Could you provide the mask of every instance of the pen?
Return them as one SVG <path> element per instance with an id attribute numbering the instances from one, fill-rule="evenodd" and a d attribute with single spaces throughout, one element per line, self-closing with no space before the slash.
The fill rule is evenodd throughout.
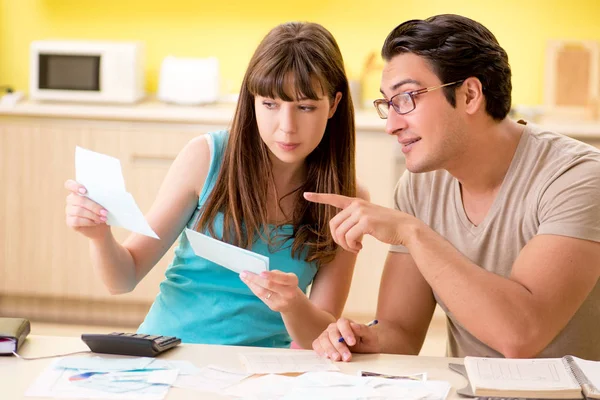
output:
<path id="1" fill-rule="evenodd" d="M 376 319 L 375 319 L 365 325 L 368 327 L 370 327 L 378 324 L 378 320 Z M 339 343 L 341 343 L 345 341 L 343 337 L 340 337 L 338 340 Z"/>

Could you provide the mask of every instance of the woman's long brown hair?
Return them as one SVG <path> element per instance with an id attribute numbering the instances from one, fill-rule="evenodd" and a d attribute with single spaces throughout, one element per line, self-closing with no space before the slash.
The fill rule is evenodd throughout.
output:
<path id="1" fill-rule="evenodd" d="M 258 46 L 250 62 L 244 77 L 220 172 L 214 187 L 201 211 L 201 216 L 195 229 L 215 235 L 213 223 L 219 212 L 223 214 L 223 240 L 244 248 L 250 248 L 258 236 L 267 241 L 272 252 L 276 240 L 293 238 L 292 256 L 322 266 L 334 258 L 337 248 L 329 229 L 329 222 L 337 212 L 336 208 L 305 201 L 300 194 L 304 192 L 332 193 L 355 197 L 356 193 L 355 164 L 355 132 L 353 107 L 341 53 L 333 36 L 319 24 L 294 22 L 280 25 L 271 30 Z M 306 159 L 307 174 L 305 182 L 296 190 L 283 196 L 299 194 L 292 216 L 293 233 L 289 236 L 273 235 L 268 226 L 267 198 L 270 187 L 275 192 L 269 151 L 259 135 L 254 108 L 255 95 L 291 101 L 301 98 L 319 100 L 319 91 L 328 96 L 332 105 L 337 92 L 342 92 L 342 97 L 334 114 L 328 121 L 322 141 Z M 291 74 L 296 91 L 294 98 L 283 89 Z"/>

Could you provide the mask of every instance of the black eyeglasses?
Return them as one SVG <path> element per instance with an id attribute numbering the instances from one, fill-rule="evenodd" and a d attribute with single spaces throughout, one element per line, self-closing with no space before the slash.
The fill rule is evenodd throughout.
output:
<path id="1" fill-rule="evenodd" d="M 373 103 L 381 119 L 387 119 L 390 106 L 399 114 L 402 115 L 409 113 L 416 108 L 416 104 L 414 98 L 419 95 L 423 94 L 445 87 L 462 83 L 465 80 L 461 80 L 427 88 L 419 89 L 414 91 L 396 94 L 389 99 L 391 100 L 381 99 L 376 99 Z"/>

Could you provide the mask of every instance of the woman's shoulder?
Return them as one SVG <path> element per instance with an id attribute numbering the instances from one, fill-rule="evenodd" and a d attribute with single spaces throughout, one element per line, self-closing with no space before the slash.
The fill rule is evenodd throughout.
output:
<path id="1" fill-rule="evenodd" d="M 209 134 L 202 134 L 202 135 L 195 137 L 188 142 L 180 152 L 179 157 L 183 157 L 191 162 L 210 163 L 210 152 L 211 154 L 210 143 L 211 139 Z"/>
<path id="2" fill-rule="evenodd" d="M 222 130 L 220 131 L 214 131 L 200 135 L 190 140 L 186 145 L 182 151 L 182 153 L 189 153 L 204 160 L 210 162 L 211 156 L 215 149 L 221 152 L 227 142 L 230 133 L 226 130 Z"/>
<path id="3" fill-rule="evenodd" d="M 190 140 L 183 148 L 178 155 L 171 168 L 176 170 L 180 180 L 190 185 L 194 188 L 194 192 L 199 195 L 207 178 L 211 164 L 211 156 L 214 139 L 212 138 L 212 134 L 202 134 Z"/>

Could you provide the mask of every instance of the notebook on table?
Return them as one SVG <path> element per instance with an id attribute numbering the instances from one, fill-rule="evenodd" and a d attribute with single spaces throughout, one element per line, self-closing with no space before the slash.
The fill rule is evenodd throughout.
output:
<path id="1" fill-rule="evenodd" d="M 476 357 L 465 357 L 464 364 L 471 391 L 473 396 L 550 399 L 579 399 L 584 398 L 600 399 L 600 362 L 586 360 L 571 356 L 566 356 L 561 358 L 519 359 L 486 358 Z"/>
<path id="2" fill-rule="evenodd" d="M 0 355 L 11 355 L 19 349 L 26 337 L 30 332 L 30 323 L 27 319 L 19 318 L 14 318 L 0 317 Z"/>

